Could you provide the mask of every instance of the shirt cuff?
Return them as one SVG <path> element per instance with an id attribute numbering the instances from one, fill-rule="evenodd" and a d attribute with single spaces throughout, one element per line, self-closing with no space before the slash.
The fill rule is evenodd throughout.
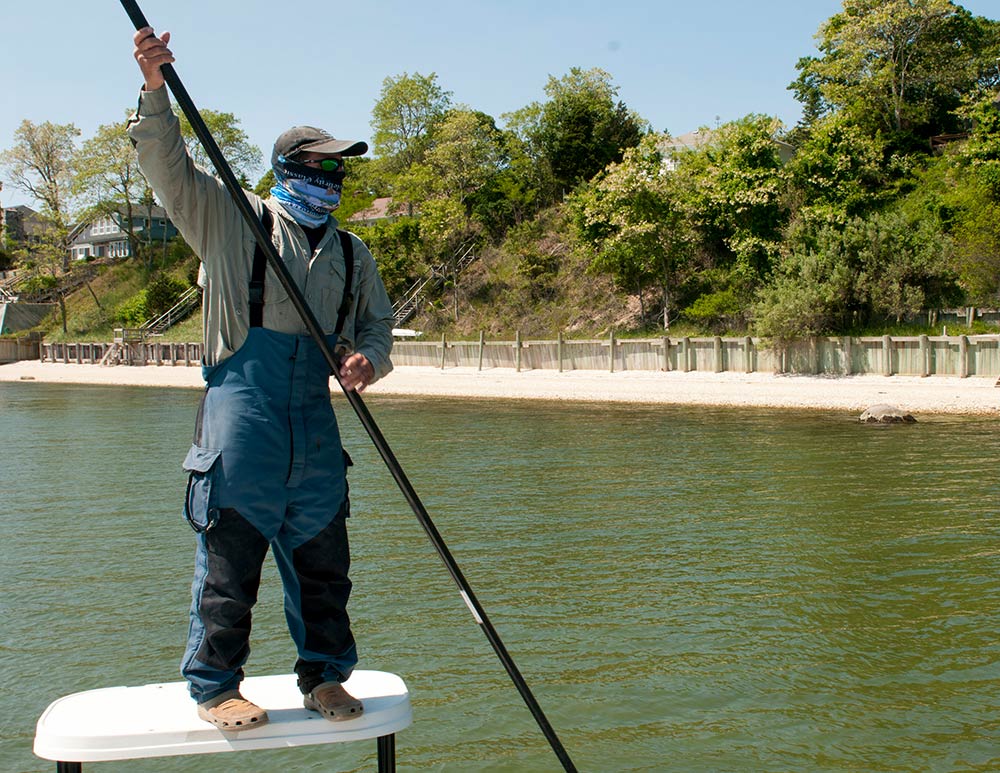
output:
<path id="1" fill-rule="evenodd" d="M 152 116 L 171 111 L 171 105 L 168 91 L 165 85 L 158 89 L 151 91 L 141 90 L 139 97 L 138 114 L 141 116 Z"/>

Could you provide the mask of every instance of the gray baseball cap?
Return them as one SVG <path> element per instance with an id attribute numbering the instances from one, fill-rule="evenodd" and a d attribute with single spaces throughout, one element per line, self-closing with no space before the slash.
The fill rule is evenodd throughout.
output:
<path id="1" fill-rule="evenodd" d="M 304 151 L 331 155 L 338 154 L 344 156 L 357 156 L 362 155 L 368 151 L 368 146 L 364 141 L 344 140 L 337 139 L 324 130 L 309 126 L 296 126 L 282 133 L 275 142 L 272 155 L 272 165 L 277 164 L 279 155 L 289 159 L 296 154 Z"/>

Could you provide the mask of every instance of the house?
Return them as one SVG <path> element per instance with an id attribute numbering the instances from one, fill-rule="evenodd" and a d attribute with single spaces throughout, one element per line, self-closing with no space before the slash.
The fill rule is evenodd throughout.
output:
<path id="1" fill-rule="evenodd" d="M 40 241 L 40 234 L 43 228 L 43 223 L 40 215 L 29 207 L 21 205 L 0 209 L 0 246 L 6 244 L 13 248 L 27 247 Z"/>
<path id="2" fill-rule="evenodd" d="M 69 250 L 71 259 L 83 260 L 89 257 L 128 257 L 132 254 L 126 230 L 121 226 L 126 216 L 124 207 L 120 207 L 118 211 L 74 226 L 69 235 Z M 177 235 L 178 231 L 170 221 L 162 207 L 134 207 L 132 221 L 135 232 L 140 241 L 147 241 L 161 243 L 168 241 Z"/>
<path id="3" fill-rule="evenodd" d="M 664 140 L 658 146 L 664 157 L 663 166 L 667 171 L 674 171 L 677 167 L 676 155 L 686 151 L 698 150 L 713 143 L 715 134 L 712 130 L 703 128 Z M 795 152 L 795 147 L 788 143 L 772 138 L 782 164 L 786 164 L 791 159 Z"/>
<path id="4" fill-rule="evenodd" d="M 347 222 L 362 225 L 371 225 L 381 220 L 391 221 L 407 215 L 407 204 L 396 204 L 391 197 L 381 197 L 375 199 L 369 207 L 353 214 L 347 218 Z"/>

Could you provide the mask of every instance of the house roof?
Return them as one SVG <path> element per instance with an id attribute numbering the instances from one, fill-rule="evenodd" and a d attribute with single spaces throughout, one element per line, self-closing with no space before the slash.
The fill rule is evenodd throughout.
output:
<path id="1" fill-rule="evenodd" d="M 667 138 L 660 143 L 659 147 L 662 152 L 697 150 L 713 143 L 716 132 L 710 129 L 702 128 L 674 137 Z M 771 138 L 777 149 L 782 163 L 787 163 L 795 153 L 795 146 L 780 140 Z"/>
<path id="2" fill-rule="evenodd" d="M 370 221 L 399 216 L 404 214 L 405 204 L 396 204 L 391 197 L 381 197 L 375 199 L 369 207 L 363 210 L 358 211 L 346 219 L 350 222 Z"/>
<path id="3" fill-rule="evenodd" d="M 155 205 L 150 208 L 142 205 L 133 205 L 132 212 L 133 219 L 138 218 L 156 220 L 169 220 L 166 210 L 162 207 Z M 92 224 L 100 217 L 107 217 L 106 213 L 102 213 L 97 217 L 91 217 L 74 224 L 70 229 L 67 240 L 71 243 L 76 243 Z M 121 233 L 95 237 L 91 236 L 89 240 L 94 242 L 113 241 L 121 239 Z M 118 206 L 115 211 L 124 217 L 126 210 L 125 206 Z"/>
<path id="4" fill-rule="evenodd" d="M 715 133 L 707 129 L 698 129 L 678 136 L 665 139 L 660 145 L 661 150 L 692 150 L 700 148 L 711 143 Z"/>
<path id="5" fill-rule="evenodd" d="M 3 209 L 15 211 L 24 215 L 35 215 L 38 213 L 26 205 L 14 205 Z"/>

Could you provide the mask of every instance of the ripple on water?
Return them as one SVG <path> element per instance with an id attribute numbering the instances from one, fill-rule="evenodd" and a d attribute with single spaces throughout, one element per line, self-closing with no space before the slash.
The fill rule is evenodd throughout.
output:
<path id="1" fill-rule="evenodd" d="M 613 771 L 987 770 L 1000 768 L 996 665 L 1000 659 L 1000 553 L 996 551 L 997 483 L 982 471 L 1000 452 L 996 423 L 947 418 L 879 432 L 841 414 L 375 398 L 372 411 L 501 637 L 580 770 Z M 166 390 L 0 384 L 0 430 L 7 446 L 0 482 L 7 495 L 0 569 L 0 657 L 30 683 L 53 686 L 28 693 L 0 685 L 0 756 L 22 771 L 49 769 L 29 754 L 33 721 L 55 694 L 102 686 L 174 680 L 184 636 L 193 546 L 177 508 L 197 393 Z M 400 762 L 420 770 L 511 771 L 555 769 L 555 758 L 393 482 L 351 416 L 341 416 L 345 444 L 353 455 L 351 529 L 355 587 L 351 609 L 364 667 L 399 672 L 412 690 L 416 723 L 397 738 Z M 276 571 L 268 562 L 255 621 L 251 674 L 288 672 L 294 657 L 284 626 Z M 254 753 L 256 770 L 324 770 L 327 749 Z M 232 762 L 177 758 L 108 769 L 203 772 Z M 353 745 L 337 752 L 339 770 L 371 769 L 374 749 Z"/>

